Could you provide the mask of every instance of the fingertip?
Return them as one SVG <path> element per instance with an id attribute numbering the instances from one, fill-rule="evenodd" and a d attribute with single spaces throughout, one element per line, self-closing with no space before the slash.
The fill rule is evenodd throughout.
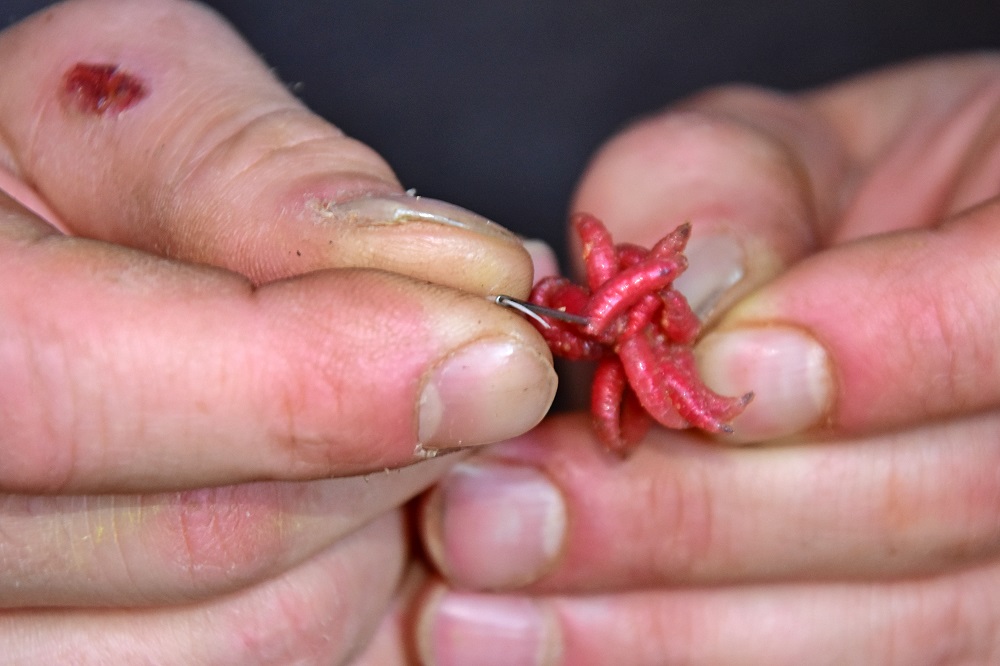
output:
<path id="1" fill-rule="evenodd" d="M 565 546 L 568 519 L 566 501 L 553 482 L 541 471 L 531 466 L 492 460 L 473 459 L 455 466 L 427 496 L 421 508 L 421 533 L 434 563 L 456 586 L 490 590 L 510 589 L 527 585 L 537 580 L 554 567 Z M 495 525 L 498 529 L 483 529 L 483 525 Z"/>
<path id="2" fill-rule="evenodd" d="M 836 391 L 833 369 L 828 351 L 808 332 L 792 326 L 771 325 L 732 329 L 728 328 L 708 334 L 696 348 L 699 368 L 706 383 L 714 390 L 725 395 L 743 395 L 748 407 L 732 422 L 733 432 L 721 440 L 726 443 L 745 443 L 778 439 L 823 426 L 831 418 Z"/>
<path id="3" fill-rule="evenodd" d="M 427 594 L 419 613 L 417 625 L 417 646 L 422 663 L 435 666 L 466 666 L 470 664 L 517 664 L 527 666 L 552 666 L 560 662 L 563 649 L 559 621 L 553 609 L 544 601 L 526 597 L 510 597 L 450 590 L 441 585 L 435 585 Z"/>
<path id="4" fill-rule="evenodd" d="M 425 373 L 417 404 L 419 445 L 426 449 L 454 448 L 492 443 L 522 434 L 539 423 L 550 407 L 555 395 L 557 380 L 550 356 L 514 338 L 503 336 L 475 340 L 449 352 Z"/>
<path id="5" fill-rule="evenodd" d="M 555 251 L 548 244 L 541 240 L 535 239 L 525 239 L 521 242 L 531 258 L 533 270 L 533 284 L 546 277 L 559 275 L 560 271 Z"/>

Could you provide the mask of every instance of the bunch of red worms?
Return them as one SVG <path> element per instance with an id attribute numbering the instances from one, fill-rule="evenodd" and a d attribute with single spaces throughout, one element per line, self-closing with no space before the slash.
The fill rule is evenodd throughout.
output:
<path id="1" fill-rule="evenodd" d="M 571 315 L 570 320 L 542 315 L 536 325 L 555 355 L 575 360 L 597 361 L 590 402 L 597 437 L 609 450 L 624 456 L 632 451 L 654 421 L 668 428 L 696 427 L 711 433 L 733 432 L 728 422 L 741 413 L 752 398 L 752 392 L 739 397 L 724 397 L 708 389 L 698 375 L 692 348 L 700 329 L 700 322 L 683 295 L 673 288 L 673 282 L 688 266 L 683 252 L 691 232 L 690 224 L 682 224 L 648 250 L 630 243 L 614 244 L 604 224 L 591 214 L 577 214 L 571 222 L 581 241 L 587 285 L 582 287 L 563 277 L 545 277 L 533 288 L 529 303 Z"/>

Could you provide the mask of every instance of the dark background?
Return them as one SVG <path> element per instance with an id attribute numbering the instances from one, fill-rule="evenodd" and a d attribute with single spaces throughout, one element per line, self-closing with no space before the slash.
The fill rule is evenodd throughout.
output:
<path id="1" fill-rule="evenodd" d="M 1000 1 L 778 0 L 536 0 L 346 1 L 216 0 L 208 3 L 224 14 L 313 109 L 384 154 L 406 187 L 472 208 L 525 235 L 541 237 L 561 248 L 565 209 L 576 180 L 596 147 L 631 119 L 706 86 L 731 81 L 751 82 L 791 90 L 814 86 L 857 71 L 926 54 L 1000 46 Z M 0 19 L 6 24 L 50 3 L 34 0 L 0 0 Z"/>

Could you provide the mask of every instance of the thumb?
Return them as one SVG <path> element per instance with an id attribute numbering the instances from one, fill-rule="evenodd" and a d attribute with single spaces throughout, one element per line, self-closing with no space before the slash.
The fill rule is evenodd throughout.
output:
<path id="1" fill-rule="evenodd" d="M 996 331 L 1000 325 L 1000 309 L 996 304 L 996 279 L 1000 266 L 993 248 L 1000 244 L 1000 201 L 994 200 L 960 214 L 938 229 L 880 235 L 835 247 L 803 261 L 736 307 L 700 345 L 701 365 L 707 381 L 721 390 L 756 390 L 755 406 L 735 422 L 740 438 L 758 440 L 819 428 L 847 433 L 878 430 L 996 407 L 1000 402 L 1000 366 L 996 351 Z"/>
<path id="2" fill-rule="evenodd" d="M 352 266 L 388 270 L 475 292 L 524 294 L 530 286 L 530 260 L 518 241 L 502 228 L 460 208 L 404 195 L 391 170 L 376 153 L 303 108 L 222 19 L 201 6 L 173 1 L 79 0 L 56 5 L 3 33 L 0 39 L 0 125 L 14 176 L 33 186 L 40 198 L 71 233 L 239 271 L 259 283 L 320 268 Z"/>

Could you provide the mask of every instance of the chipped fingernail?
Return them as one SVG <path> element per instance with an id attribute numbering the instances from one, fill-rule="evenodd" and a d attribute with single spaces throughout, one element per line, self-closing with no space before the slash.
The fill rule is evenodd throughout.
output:
<path id="1" fill-rule="evenodd" d="M 685 296 L 695 313 L 703 320 L 707 319 L 714 311 L 728 291 L 742 280 L 747 273 L 745 251 L 736 238 L 728 235 L 715 235 L 701 238 L 694 236 L 685 251 L 690 266 L 673 284 Z"/>
<path id="2" fill-rule="evenodd" d="M 516 242 L 516 237 L 501 225 L 459 206 L 435 199 L 409 194 L 391 194 L 363 197 L 337 203 L 318 201 L 312 202 L 313 208 L 321 217 L 340 219 L 357 226 L 376 226 L 405 224 L 415 222 L 434 223 L 467 230 L 486 235 Z"/>
<path id="3" fill-rule="evenodd" d="M 563 496 L 543 473 L 533 468 L 486 461 L 459 463 L 442 479 L 425 504 L 423 529 L 428 550 L 435 561 L 454 583 L 479 589 L 507 589 L 525 585 L 538 579 L 551 568 L 562 548 L 566 532 L 567 512 Z"/>
<path id="4" fill-rule="evenodd" d="M 558 663 L 562 651 L 557 619 L 538 602 L 528 597 L 507 597 L 459 592 L 440 592 L 424 609 L 418 627 L 418 646 L 422 662 L 434 666 L 486 666 L 514 664 L 528 666 L 547 666 Z"/>
<path id="5" fill-rule="evenodd" d="M 737 395 L 749 391 L 754 391 L 754 401 L 746 411 L 734 420 L 737 440 L 756 441 L 792 435 L 819 424 L 828 416 L 834 396 L 834 382 L 828 352 L 818 341 L 801 329 L 785 326 L 770 326 L 721 331 L 708 334 L 696 349 L 702 376 L 712 389 L 726 395 Z"/>
<path id="6" fill-rule="evenodd" d="M 527 431 L 542 419 L 554 398 L 557 378 L 550 359 L 512 338 L 501 337 L 479 340 L 454 351 L 428 371 L 418 403 L 418 440 L 424 449 L 449 448 L 486 444 L 509 438 Z"/>

